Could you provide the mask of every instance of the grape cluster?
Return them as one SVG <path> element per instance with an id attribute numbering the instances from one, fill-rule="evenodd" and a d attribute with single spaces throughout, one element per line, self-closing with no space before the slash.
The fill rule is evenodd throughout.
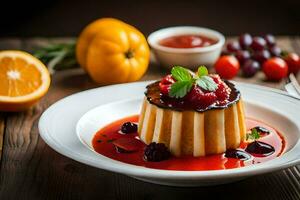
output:
<path id="1" fill-rule="evenodd" d="M 241 35 L 237 41 L 229 42 L 226 47 L 226 51 L 223 52 L 223 54 L 233 54 L 237 58 L 240 63 L 242 71 L 244 76 L 249 77 L 255 76 L 256 72 L 260 70 L 263 63 L 270 58 L 274 56 L 280 56 L 282 52 L 281 48 L 276 45 L 275 36 L 268 34 L 262 37 L 258 36 L 252 37 L 250 34 L 246 33 Z"/>
<path id="2" fill-rule="evenodd" d="M 274 36 L 270 34 L 267 34 L 263 36 L 258 36 L 252 37 L 248 32 L 239 36 L 238 40 L 232 41 L 227 44 L 225 51 L 222 52 L 222 55 L 215 64 L 215 68 L 217 73 L 219 73 L 222 78 L 232 78 L 236 75 L 241 67 L 242 73 L 245 77 L 251 77 L 255 75 L 261 68 L 265 74 L 267 79 L 274 81 L 278 81 L 283 79 L 290 73 L 297 74 L 300 69 L 300 58 L 298 54 L 291 52 L 284 51 L 276 44 L 276 40 Z"/>

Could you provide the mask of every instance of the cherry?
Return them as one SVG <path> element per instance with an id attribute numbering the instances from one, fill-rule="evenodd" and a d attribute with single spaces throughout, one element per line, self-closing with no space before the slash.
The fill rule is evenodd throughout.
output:
<path id="1" fill-rule="evenodd" d="M 260 156 L 267 156 L 273 154 L 275 151 L 274 147 L 266 143 L 258 141 L 255 141 L 249 144 L 248 145 L 245 150 L 247 152 L 251 154 L 256 154 Z"/>
<path id="2" fill-rule="evenodd" d="M 249 154 L 243 151 L 234 149 L 228 149 L 227 151 L 226 149 L 225 156 L 225 157 L 230 158 L 234 158 L 242 160 L 248 160 L 252 157 Z"/>
<path id="3" fill-rule="evenodd" d="M 137 124 L 131 122 L 127 122 L 123 124 L 121 128 L 121 132 L 125 134 L 134 133 L 136 133 L 138 128 L 137 125 Z"/>

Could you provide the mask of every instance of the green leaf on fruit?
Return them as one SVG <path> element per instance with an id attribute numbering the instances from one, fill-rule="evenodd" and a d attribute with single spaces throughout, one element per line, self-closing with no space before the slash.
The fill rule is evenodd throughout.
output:
<path id="1" fill-rule="evenodd" d="M 202 65 L 202 67 L 201 65 L 198 69 L 198 74 L 197 72 L 198 77 L 207 76 L 208 75 L 208 71 L 206 67 Z"/>
<path id="2" fill-rule="evenodd" d="M 170 97 L 181 98 L 185 96 L 191 90 L 194 83 L 195 83 L 200 87 L 205 90 L 210 91 L 215 91 L 218 87 L 218 86 L 210 76 L 208 76 L 208 71 L 206 67 L 201 65 L 198 69 L 197 75 L 192 75 L 192 72 L 180 66 L 176 66 L 172 68 L 171 73 L 173 78 L 177 81 L 171 85 L 171 89 L 169 93 Z"/>
<path id="3" fill-rule="evenodd" d="M 196 81 L 196 84 L 203 89 L 209 91 L 215 91 L 218 87 L 217 85 L 211 77 L 207 76 L 203 76 L 199 77 Z"/>
<path id="4" fill-rule="evenodd" d="M 254 129 L 251 129 L 251 133 L 248 133 L 246 136 L 246 140 L 255 140 L 260 138 L 260 135 L 256 128 L 252 128 Z"/>
<path id="5" fill-rule="evenodd" d="M 171 85 L 170 93 L 168 94 L 172 97 L 179 98 L 183 98 L 191 89 L 193 85 L 193 81 L 179 81 L 175 82 L 175 83 Z"/>
<path id="6" fill-rule="evenodd" d="M 176 66 L 174 67 L 173 67 L 171 71 L 172 77 L 178 81 L 188 81 L 192 80 L 192 76 L 190 72 L 187 69 L 180 66 Z"/>

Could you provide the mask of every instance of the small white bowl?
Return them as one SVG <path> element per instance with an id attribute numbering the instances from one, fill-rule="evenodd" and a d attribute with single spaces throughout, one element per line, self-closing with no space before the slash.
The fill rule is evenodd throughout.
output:
<path id="1" fill-rule="evenodd" d="M 194 69 L 201 65 L 211 66 L 215 63 L 221 52 L 223 46 L 225 42 L 225 37 L 220 33 L 216 31 L 207 28 L 188 26 L 180 26 L 176 27 L 173 27 L 161 29 L 150 34 L 147 40 L 153 51 L 155 55 L 157 60 L 164 66 L 171 69 L 175 65 L 179 65 L 187 67 Z M 166 47 L 159 44 L 162 39 L 172 36 L 183 35 L 185 34 L 190 34 L 201 35 L 217 40 L 217 43 L 209 46 L 204 47 L 188 48 L 176 48 Z"/>

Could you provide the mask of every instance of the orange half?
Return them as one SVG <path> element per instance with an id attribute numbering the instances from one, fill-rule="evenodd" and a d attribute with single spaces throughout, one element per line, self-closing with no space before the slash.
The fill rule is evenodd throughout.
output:
<path id="1" fill-rule="evenodd" d="M 40 98 L 46 94 L 50 85 L 50 76 L 47 68 L 43 63 L 33 56 L 25 52 L 19 51 L 0 51 L 0 111 L 19 111 L 27 109 L 36 103 Z"/>

